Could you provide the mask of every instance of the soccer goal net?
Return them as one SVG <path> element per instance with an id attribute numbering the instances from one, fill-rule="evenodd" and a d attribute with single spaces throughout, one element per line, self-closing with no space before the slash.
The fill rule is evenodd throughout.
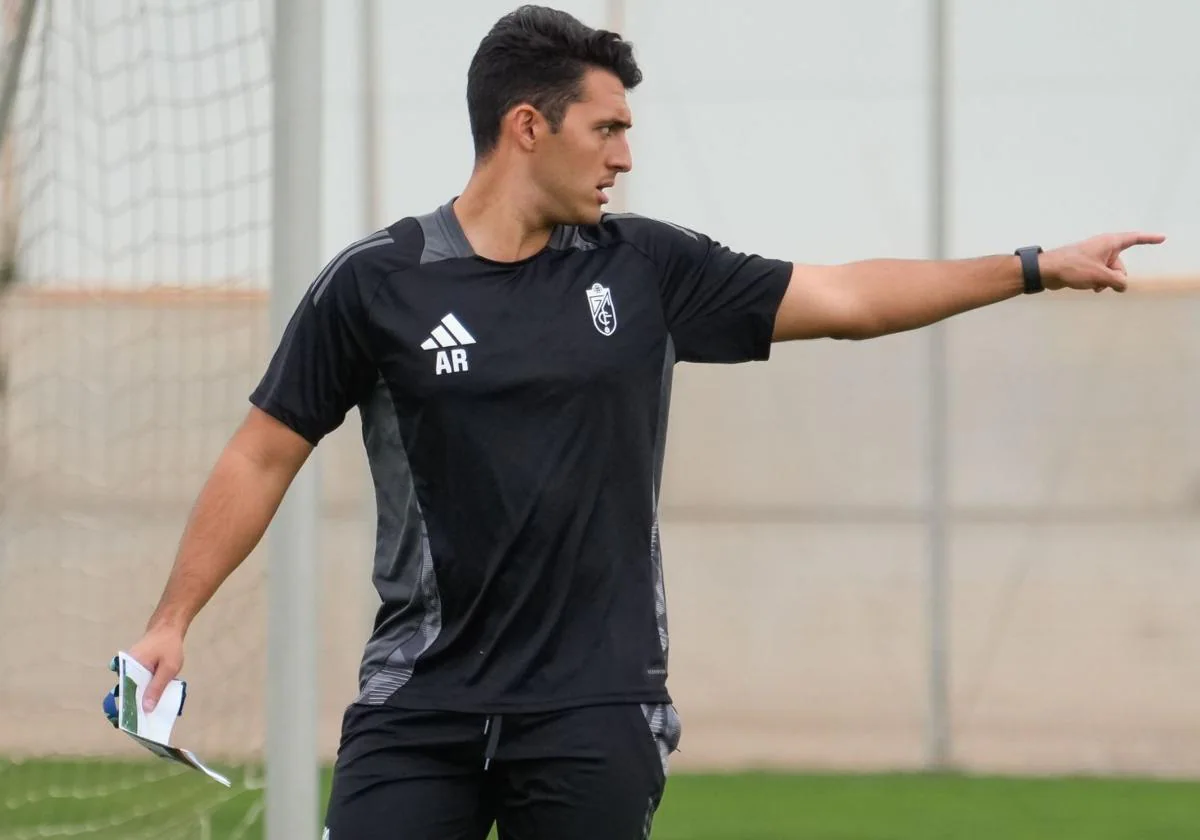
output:
<path id="1" fill-rule="evenodd" d="M 245 402 L 270 348 L 266 293 L 270 259 L 271 3 L 256 0 L 3 0 L 5 107 L 0 173 L 0 253 L 4 286 L 0 335 L 2 451 L 0 545 L 0 840 L 44 838 L 235 838 L 260 832 L 265 728 L 261 695 L 265 649 L 265 563 L 258 550 L 207 606 L 189 633 L 184 677 L 205 689 L 190 696 L 172 740 L 231 775 L 231 789 L 149 754 L 107 724 L 100 706 L 114 679 L 106 665 L 117 649 L 136 642 L 162 588 L 191 504 L 221 447 L 249 405 Z"/>

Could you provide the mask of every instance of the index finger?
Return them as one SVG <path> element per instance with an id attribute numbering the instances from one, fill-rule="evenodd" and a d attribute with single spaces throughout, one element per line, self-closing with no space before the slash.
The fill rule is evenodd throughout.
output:
<path id="1" fill-rule="evenodd" d="M 1135 231 L 1117 234 L 1117 247 L 1122 250 L 1136 245 L 1153 244 L 1160 244 L 1166 240 L 1165 234 Z"/>

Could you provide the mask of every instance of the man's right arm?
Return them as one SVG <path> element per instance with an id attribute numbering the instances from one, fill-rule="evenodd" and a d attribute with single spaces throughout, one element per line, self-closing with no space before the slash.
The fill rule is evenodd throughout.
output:
<path id="1" fill-rule="evenodd" d="M 182 536 L 177 556 L 158 604 L 147 625 L 144 637 L 128 653 L 155 674 L 146 694 L 146 707 L 151 710 L 169 681 L 182 669 L 183 639 L 193 619 L 233 571 L 245 560 L 261 539 L 291 483 L 314 447 L 304 437 L 257 407 L 252 407 L 244 422 L 224 448 L 195 503 Z"/>
<path id="2" fill-rule="evenodd" d="M 193 619 L 261 539 L 293 479 L 315 446 L 342 423 L 348 411 L 365 397 L 379 376 L 369 345 L 369 317 L 365 301 L 385 273 L 365 261 L 367 249 L 384 249 L 392 243 L 390 235 L 380 234 L 347 247 L 323 269 L 300 300 L 259 383 L 250 396 L 251 412 L 222 451 L 189 516 L 171 573 L 141 640 L 127 652 L 154 675 L 145 695 L 147 708 L 157 701 L 168 682 L 179 673 L 183 663 L 183 639 Z"/>

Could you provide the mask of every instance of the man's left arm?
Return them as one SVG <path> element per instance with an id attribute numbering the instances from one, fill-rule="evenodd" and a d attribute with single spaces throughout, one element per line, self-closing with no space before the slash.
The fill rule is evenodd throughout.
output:
<path id="1" fill-rule="evenodd" d="M 874 259 L 829 266 L 795 264 L 775 320 L 772 341 L 823 338 L 862 340 L 921 328 L 958 314 L 1015 297 L 1025 292 L 1021 258 L 1014 254 L 945 261 L 888 259 Z M 1131 246 L 1162 243 L 1166 238 L 1159 234 L 1135 232 L 1103 235 L 1041 253 L 1037 259 L 1042 282 L 1046 290 L 1068 289 L 1124 292 L 1128 278 L 1120 255 Z"/>

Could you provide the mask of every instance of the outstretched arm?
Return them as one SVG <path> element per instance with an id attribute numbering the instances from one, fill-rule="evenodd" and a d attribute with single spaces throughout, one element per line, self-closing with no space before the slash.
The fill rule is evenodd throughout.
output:
<path id="1" fill-rule="evenodd" d="M 944 261 L 877 259 L 827 266 L 796 264 L 776 317 L 773 341 L 817 338 L 866 339 L 921 328 L 957 314 L 1015 297 L 1023 293 L 1023 275 L 1019 257 L 1013 255 Z M 1120 254 L 1134 245 L 1162 243 L 1164 235 L 1136 232 L 1098 236 L 1040 254 L 1039 265 L 1045 289 L 1126 290 L 1126 274 Z"/>

